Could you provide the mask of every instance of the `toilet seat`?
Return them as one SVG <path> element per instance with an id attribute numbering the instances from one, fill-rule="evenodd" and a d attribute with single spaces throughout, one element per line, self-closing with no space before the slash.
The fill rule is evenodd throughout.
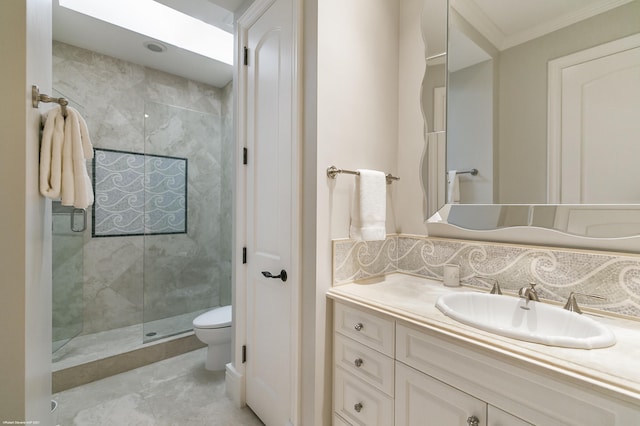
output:
<path id="1" fill-rule="evenodd" d="M 213 309 L 200 315 L 193 320 L 193 325 L 195 328 L 208 329 L 213 329 L 230 327 L 232 322 L 232 305 L 227 305 Z"/>

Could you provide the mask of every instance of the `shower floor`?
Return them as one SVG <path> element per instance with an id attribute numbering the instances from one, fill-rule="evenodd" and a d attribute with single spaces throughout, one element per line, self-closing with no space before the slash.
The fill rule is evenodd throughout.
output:
<path id="1" fill-rule="evenodd" d="M 192 327 L 192 322 L 195 317 L 210 309 L 206 309 L 146 323 L 143 329 L 143 324 L 139 324 L 75 337 L 59 349 L 52 355 L 53 371 L 57 371 L 140 349 L 152 342 L 161 343 L 166 340 L 174 339 L 178 335 L 185 335 L 193 334 Z M 156 333 L 157 338 L 150 336 L 144 337 L 149 333 Z"/>

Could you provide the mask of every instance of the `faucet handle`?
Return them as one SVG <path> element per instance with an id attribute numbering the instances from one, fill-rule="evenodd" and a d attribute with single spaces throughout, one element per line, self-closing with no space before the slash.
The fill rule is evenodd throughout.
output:
<path id="1" fill-rule="evenodd" d="M 502 295 L 501 288 L 500 288 L 498 280 L 495 278 L 483 276 L 477 276 L 477 278 L 493 281 L 494 282 L 489 294 L 493 294 Z"/>
<path id="2" fill-rule="evenodd" d="M 565 305 L 564 304 L 564 309 L 581 314 L 582 314 L 582 311 L 578 305 L 577 301 L 575 297 L 576 295 L 588 297 L 600 300 L 606 300 L 606 298 L 598 295 L 587 294 L 576 292 L 570 292 L 568 299 Z"/>

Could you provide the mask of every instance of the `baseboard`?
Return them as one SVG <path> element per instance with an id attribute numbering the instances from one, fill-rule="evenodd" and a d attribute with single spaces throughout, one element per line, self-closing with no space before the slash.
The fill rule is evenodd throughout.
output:
<path id="1" fill-rule="evenodd" d="M 228 363 L 225 367 L 226 372 L 225 376 L 226 394 L 234 403 L 239 408 L 246 406 L 244 375 L 236 370 L 232 363 Z"/>

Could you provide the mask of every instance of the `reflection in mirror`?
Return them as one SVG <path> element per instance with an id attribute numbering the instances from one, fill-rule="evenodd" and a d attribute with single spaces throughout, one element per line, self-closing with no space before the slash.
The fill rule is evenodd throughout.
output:
<path id="1" fill-rule="evenodd" d="M 447 223 L 464 228 L 482 231 L 501 229 L 505 228 L 530 226 L 555 230 L 568 234 L 596 238 L 618 238 L 633 235 L 640 235 L 640 210 L 634 206 L 574 205 L 454 205 L 447 206 L 448 215 L 446 219 Z"/>
<path id="2" fill-rule="evenodd" d="M 421 90 L 421 102 L 425 125 L 425 153 L 422 163 L 421 174 L 424 188 L 426 192 L 426 216 L 431 217 L 445 202 L 445 175 L 446 135 L 446 84 L 447 72 L 446 68 L 447 46 L 447 11 L 448 5 L 446 0 L 424 0 L 421 26 L 423 39 L 425 43 L 425 58 L 426 68 Z"/>
<path id="3" fill-rule="evenodd" d="M 447 153 L 444 171 L 478 168 L 478 176 L 458 175 L 459 204 L 525 204 L 514 210 L 528 211 L 530 204 L 606 204 L 617 205 L 640 204 L 640 169 L 635 164 L 640 156 L 640 144 L 634 143 L 640 133 L 640 25 L 640 0 L 623 0 L 612 2 L 599 0 L 515 2 L 507 0 L 450 0 L 449 15 L 447 110 Z M 633 226 L 611 226 L 599 228 L 617 228 L 612 233 L 618 236 L 639 234 Z M 601 206 L 588 213 L 620 218 L 611 207 Z M 571 227 L 559 228 L 547 221 L 528 221 L 524 224 L 568 231 Z M 511 221 L 504 221 L 493 228 L 515 226 Z M 474 228 L 457 218 L 460 227 Z"/>
<path id="4" fill-rule="evenodd" d="M 636 1 L 605 11 L 602 1 L 581 1 L 572 3 L 544 0 L 522 4 L 511 1 L 452 0 L 449 18 L 449 58 L 447 170 L 476 167 L 481 173 L 475 178 L 463 177 L 460 182 L 460 203 L 589 203 L 640 203 L 640 190 L 633 189 L 640 173 L 628 158 L 640 156 L 640 146 L 632 141 L 640 131 L 640 125 L 635 118 L 640 110 L 640 48 L 625 43 L 585 58 L 579 57 L 560 78 L 560 84 L 553 88 L 548 84 L 550 68 L 559 59 L 590 51 L 598 46 L 636 34 L 640 31 L 640 2 Z M 548 135 L 560 131 L 562 139 L 556 155 L 548 149 Z M 547 120 L 557 95 L 563 120 Z M 559 180 L 557 194 L 550 201 L 548 194 L 552 179 Z M 625 185 L 626 191 L 617 191 L 617 199 L 610 194 L 611 188 Z M 548 93 L 551 88 L 560 93 Z"/>

